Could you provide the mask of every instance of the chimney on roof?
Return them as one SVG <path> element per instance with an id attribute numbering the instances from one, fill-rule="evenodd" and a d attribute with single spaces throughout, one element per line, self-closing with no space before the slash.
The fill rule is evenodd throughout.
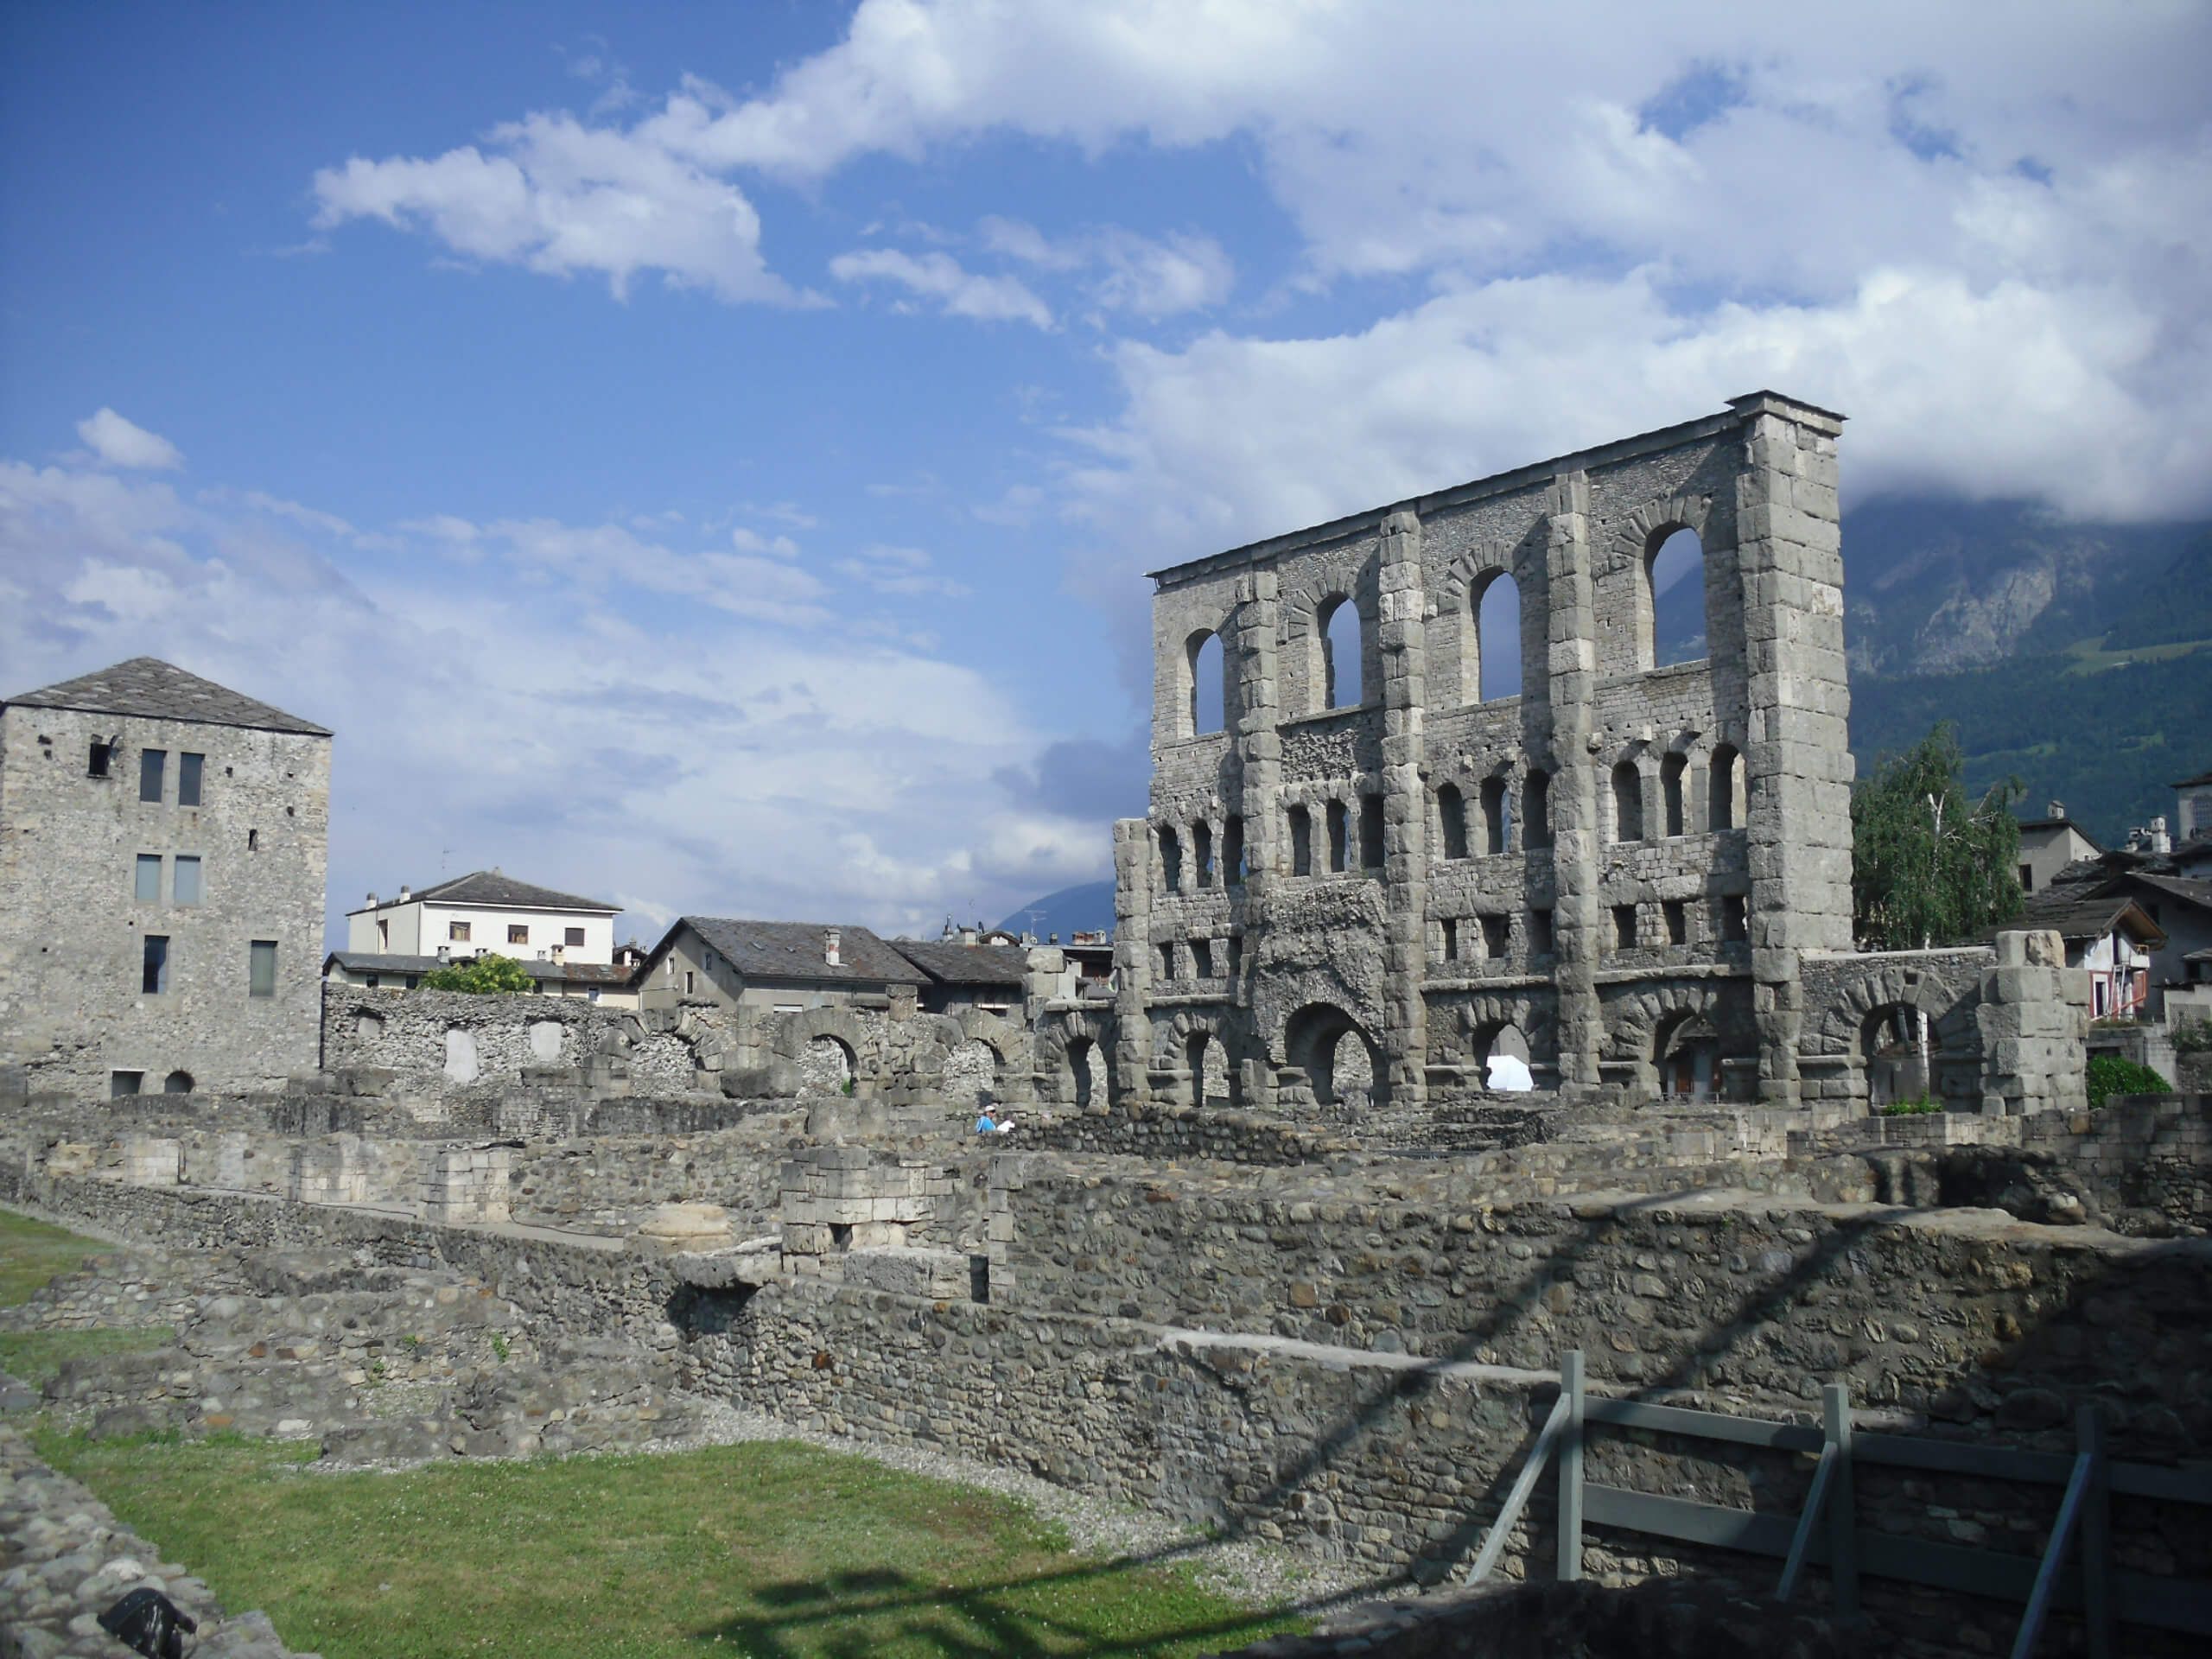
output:
<path id="1" fill-rule="evenodd" d="M 960 931 L 959 943 L 965 946 L 975 946 L 977 943 L 977 934 L 976 929 L 963 926 Z"/>
<path id="2" fill-rule="evenodd" d="M 372 908 L 378 906 L 378 895 L 374 891 L 371 891 L 366 893 L 366 901 L 368 906 Z"/>
<path id="3" fill-rule="evenodd" d="M 2065 819 L 2066 815 L 2063 803 L 2054 800 L 2049 803 L 2047 808 L 2047 817 L 2055 821 Z"/>
<path id="4" fill-rule="evenodd" d="M 408 884 L 403 884 L 399 890 L 398 903 L 404 904 L 410 901 L 411 888 Z"/>
<path id="5" fill-rule="evenodd" d="M 824 931 L 823 959 L 827 966 L 840 966 L 841 937 L 839 930 L 831 928 Z"/>

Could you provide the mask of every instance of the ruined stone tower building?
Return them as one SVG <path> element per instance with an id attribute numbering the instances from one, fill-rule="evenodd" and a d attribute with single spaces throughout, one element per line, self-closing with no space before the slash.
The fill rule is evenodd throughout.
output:
<path id="1" fill-rule="evenodd" d="M 22 1072 L 16 1088 L 86 1097 L 144 1092 L 273 1088 L 318 1065 L 321 960 L 327 849 L 331 734 L 328 730 L 154 658 L 137 658 L 0 703 L 0 1069 Z"/>
<path id="2" fill-rule="evenodd" d="M 1187 1099 L 1220 1088 L 1245 1105 L 1333 1099 L 1344 1064 L 1371 1071 L 1375 1097 L 1414 1103 L 1433 1089 L 1479 1084 L 1491 1053 L 1526 1058 L 1541 1086 L 1625 1083 L 1649 1090 L 1797 1102 L 1805 956 L 1851 950 L 1848 690 L 1843 643 L 1835 414 L 1764 391 L 1716 414 L 1155 572 L 1154 778 L 1148 817 L 1118 824 L 1115 1086 L 1126 1099 Z M 1663 543 L 1693 531 L 1702 556 L 1706 657 L 1658 664 L 1652 569 Z M 1521 691 L 1484 699 L 1484 658 L 1518 655 Z"/>

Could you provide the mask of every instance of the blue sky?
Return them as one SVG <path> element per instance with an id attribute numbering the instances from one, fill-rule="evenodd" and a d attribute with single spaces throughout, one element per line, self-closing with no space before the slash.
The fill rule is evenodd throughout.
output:
<path id="1" fill-rule="evenodd" d="M 1980 9 L 1874 5 L 1820 19 L 1709 7 L 872 0 L 858 7 L 11 7 L 0 28 L 0 693 L 151 652 L 337 728 L 332 905 L 485 864 L 621 901 L 645 937 L 685 909 L 925 929 L 1108 873 L 1109 818 L 1142 807 L 1147 569 L 1711 409 L 1763 385 L 1846 410 L 1848 495 L 2038 496 L 2063 512 L 2140 520 L 2212 509 L 2206 254 L 2212 238 L 2211 10 L 2018 5 L 1998 37 Z"/>

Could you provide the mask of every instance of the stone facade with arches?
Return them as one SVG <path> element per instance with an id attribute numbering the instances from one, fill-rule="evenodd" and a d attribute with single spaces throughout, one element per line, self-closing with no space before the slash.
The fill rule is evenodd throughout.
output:
<path id="1" fill-rule="evenodd" d="M 1869 1096 L 1869 1065 L 1855 1047 L 1840 1076 L 1821 1004 L 1808 999 L 1807 964 L 1852 954 L 1849 714 L 1836 486 L 1840 416 L 1768 391 L 1712 416 L 1156 571 L 1154 772 L 1148 817 L 1117 825 L 1116 1093 L 1125 1103 L 1190 1101 L 1189 1034 L 1204 1027 L 1232 1064 L 1240 1105 L 1300 1107 L 1315 1097 L 1294 1025 L 1331 1008 L 1375 1055 L 1375 1099 L 1418 1106 L 1432 1090 L 1478 1086 L 1491 1043 L 1521 1045 L 1540 1086 L 1784 1103 Z M 1706 655 L 1666 663 L 1654 569 L 1668 544 L 1697 556 Z M 1202 646 L 1220 651 L 1221 730 L 1193 717 L 1193 672 Z M 1982 1046 L 1967 1042 L 1952 999 L 1942 1068 L 1962 1096 Z M 1359 664 L 1332 661 L 1331 621 L 1357 608 Z M 1483 659 L 1518 654 L 1520 691 L 1500 696 Z"/>

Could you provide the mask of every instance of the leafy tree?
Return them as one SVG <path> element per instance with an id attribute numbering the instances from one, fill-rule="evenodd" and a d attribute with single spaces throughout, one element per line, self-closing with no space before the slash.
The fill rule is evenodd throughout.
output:
<path id="1" fill-rule="evenodd" d="M 531 992 L 536 983 L 517 960 L 493 953 L 486 953 L 472 960 L 451 963 L 423 976 L 421 988 L 471 994 L 505 994 Z"/>
<path id="2" fill-rule="evenodd" d="M 2086 1065 L 2086 1090 L 2090 1109 L 2101 1109 L 2113 1095 L 2160 1094 L 2172 1092 L 2172 1084 L 2153 1069 L 2107 1052 L 2091 1057 Z"/>
<path id="3" fill-rule="evenodd" d="M 2016 778 L 2001 780 L 1975 804 L 1961 785 L 1964 759 L 1955 727 L 1942 721 L 1913 750 L 1885 760 L 1853 791 L 1854 928 L 1863 943 L 1878 949 L 1915 949 L 1967 939 L 1991 925 L 2016 918 L 2023 906 L 2017 873 L 2019 824 L 2009 809 L 2024 787 Z"/>

